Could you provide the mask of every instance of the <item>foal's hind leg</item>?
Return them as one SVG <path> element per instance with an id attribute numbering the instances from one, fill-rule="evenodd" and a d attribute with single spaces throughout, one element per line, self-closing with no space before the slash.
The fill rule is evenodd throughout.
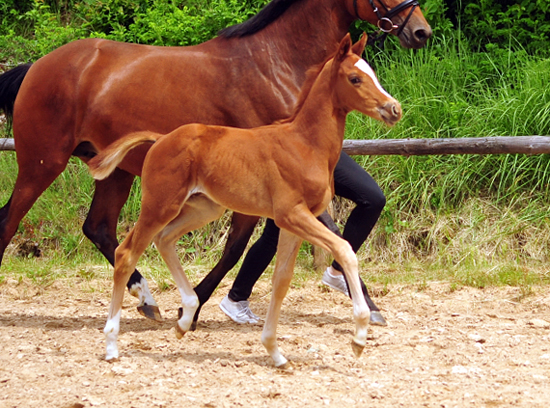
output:
<path id="1" fill-rule="evenodd" d="M 176 334 L 179 339 L 190 329 L 196 312 L 199 306 L 199 300 L 182 267 L 176 251 L 176 242 L 182 235 L 199 228 L 214 220 L 218 219 L 226 209 L 211 201 L 207 196 L 199 195 L 190 198 L 186 203 L 178 216 L 165 227 L 155 238 L 155 244 L 173 276 L 182 297 L 182 307 L 176 329 Z"/>
<path id="2" fill-rule="evenodd" d="M 201 308 L 208 300 L 216 288 L 229 271 L 234 267 L 244 252 L 256 225 L 258 221 L 259 217 L 234 213 L 232 218 L 230 232 L 221 259 L 212 270 L 194 289 L 199 299 L 200 304 L 195 314 L 191 330 L 195 330 L 198 318 Z"/>
<path id="3" fill-rule="evenodd" d="M 39 150 L 29 152 L 22 149 L 26 146 L 17 149 L 19 170 L 13 191 L 9 200 L 0 210 L 0 265 L 2 260 L 5 250 L 15 233 L 21 220 L 44 191 L 61 173 L 65 168 L 70 156 L 70 152 L 58 152 L 57 155 L 48 155 L 48 152 L 43 152 Z"/>
<path id="4" fill-rule="evenodd" d="M 114 266 L 114 254 L 118 244 L 116 233 L 117 223 L 122 206 L 127 201 L 134 177 L 132 174 L 117 168 L 107 179 L 96 181 L 96 187 L 93 200 L 88 214 L 83 226 L 83 232 L 94 244 L 110 263 Z M 138 311 L 144 316 L 157 321 L 162 320 L 159 308 L 150 291 L 146 279 L 135 269 L 126 284 L 130 294 L 139 299 Z"/>
<path id="5" fill-rule="evenodd" d="M 275 269 L 272 280 L 272 294 L 261 338 L 262 343 L 273 360 L 276 367 L 284 367 L 288 360 L 283 356 L 278 348 L 277 341 L 277 328 L 281 307 L 289 287 L 293 274 L 295 261 L 302 241 L 302 239 L 282 229 L 280 232 Z"/>
<path id="6" fill-rule="evenodd" d="M 141 215 L 135 226 L 115 252 L 115 265 L 113 277 L 114 284 L 111 302 L 107 321 L 104 329 L 104 333 L 106 337 L 106 360 L 110 360 L 118 358 L 118 353 L 117 340 L 120 328 L 120 321 L 122 306 L 124 295 L 124 288 L 130 275 L 134 270 L 138 260 L 154 237 L 166 224 L 161 221 L 157 221 L 149 217 L 142 219 Z"/>

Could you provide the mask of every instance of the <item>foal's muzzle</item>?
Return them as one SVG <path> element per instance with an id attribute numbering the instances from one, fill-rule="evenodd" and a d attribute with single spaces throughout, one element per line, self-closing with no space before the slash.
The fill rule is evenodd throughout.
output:
<path id="1" fill-rule="evenodd" d="M 378 110 L 382 118 L 386 124 L 392 126 L 400 120 L 402 116 L 402 112 L 401 105 L 395 99 L 394 101 L 388 102 L 381 106 Z"/>

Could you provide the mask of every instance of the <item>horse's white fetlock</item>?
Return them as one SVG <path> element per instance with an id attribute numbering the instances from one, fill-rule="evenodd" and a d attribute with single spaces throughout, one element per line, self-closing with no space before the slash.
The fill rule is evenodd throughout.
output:
<path id="1" fill-rule="evenodd" d="M 129 293 L 133 296 L 139 299 L 139 303 L 138 308 L 146 305 L 153 306 L 158 306 L 152 295 L 147 282 L 145 278 L 142 278 L 139 283 L 134 283 L 129 289 Z"/>
<path id="2" fill-rule="evenodd" d="M 117 340 L 120 326 L 120 322 L 121 310 L 116 315 L 110 318 L 105 325 L 104 332 L 106 340 L 106 361 L 117 359 L 119 355 L 118 353 Z"/>

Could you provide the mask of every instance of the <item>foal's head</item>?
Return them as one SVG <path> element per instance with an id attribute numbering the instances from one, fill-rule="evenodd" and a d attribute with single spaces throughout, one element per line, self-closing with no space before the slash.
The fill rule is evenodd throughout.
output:
<path id="1" fill-rule="evenodd" d="M 373 118 L 382 121 L 391 126 L 401 119 L 402 111 L 399 102 L 386 92 L 381 86 L 374 72 L 367 62 L 361 58 L 367 39 L 365 33 L 358 42 L 352 45 L 350 37 L 348 33 L 341 42 L 333 61 L 332 72 L 332 77 L 335 95 L 339 105 L 346 113 L 356 110 Z"/>

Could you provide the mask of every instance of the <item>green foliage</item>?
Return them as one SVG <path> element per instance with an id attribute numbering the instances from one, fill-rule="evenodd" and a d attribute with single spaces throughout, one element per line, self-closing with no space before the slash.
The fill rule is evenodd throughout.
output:
<path id="1" fill-rule="evenodd" d="M 189 1 L 181 8 L 172 2 L 161 1 L 157 0 L 143 12 L 136 13 L 134 23 L 130 25 L 124 34 L 124 40 L 155 45 L 192 45 L 207 41 L 215 36 L 220 29 L 231 25 L 238 24 L 257 12 L 258 8 L 248 8 L 236 0 L 224 0 L 199 4 L 195 1 Z"/>
<path id="2" fill-rule="evenodd" d="M 85 36 L 85 32 L 78 26 L 65 23 L 62 15 L 51 10 L 50 6 L 42 0 L 34 0 L 31 7 L 22 14 L 18 15 L 19 25 L 11 27 L 7 24 L 4 35 L 0 35 L 0 59 L 14 65 L 20 62 L 32 61 L 71 41 Z M 16 9 L 12 7 L 11 12 Z"/>
<path id="3" fill-rule="evenodd" d="M 511 47 L 516 48 L 523 48 L 530 54 L 549 55 L 550 35 L 550 3 L 546 0 L 513 0 L 498 1 L 492 0 L 445 0 L 448 7 L 448 14 L 458 28 L 462 30 L 473 46 L 480 50 L 505 50 Z"/>
<path id="4" fill-rule="evenodd" d="M 243 2 L 238 0 L 183 0 L 83 0 L 79 2 L 72 0 L 27 0 L 20 3 L 10 0 L 0 5 L 3 24 L 0 29 L 0 60 L 13 64 L 24 61 L 33 61 L 62 45 L 77 38 L 95 37 L 154 45 L 192 45 L 206 41 L 214 37 L 219 30 L 227 26 L 239 23 L 256 14 L 267 0 L 252 0 Z"/>

